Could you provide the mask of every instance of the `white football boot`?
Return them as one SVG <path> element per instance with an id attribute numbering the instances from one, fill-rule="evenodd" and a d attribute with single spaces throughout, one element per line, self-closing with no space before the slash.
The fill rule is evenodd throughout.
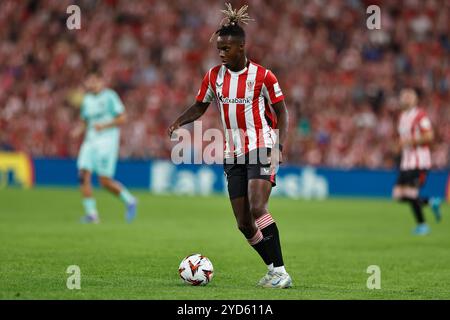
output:
<path id="1" fill-rule="evenodd" d="M 259 281 L 257 285 L 263 287 L 271 281 L 273 276 L 274 271 L 270 270 L 259 280 Z"/>
<path id="2" fill-rule="evenodd" d="M 272 274 L 272 278 L 267 282 L 263 285 L 263 287 L 268 288 L 288 288 L 292 287 L 292 280 L 288 273 L 274 272 Z"/>

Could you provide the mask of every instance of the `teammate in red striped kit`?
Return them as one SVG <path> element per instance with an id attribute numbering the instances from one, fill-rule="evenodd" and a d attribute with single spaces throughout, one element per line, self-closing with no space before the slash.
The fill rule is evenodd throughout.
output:
<path id="1" fill-rule="evenodd" d="M 247 6 L 242 7 L 239 11 L 231 9 L 231 5 L 227 5 L 227 10 L 221 11 L 226 15 L 225 22 L 214 34 L 217 38 L 217 48 L 222 64 L 212 68 L 205 75 L 195 101 L 168 129 L 169 136 L 179 127 L 194 121 L 203 115 L 212 100 L 216 100 L 223 126 L 225 137 L 224 155 L 225 157 L 224 170 L 227 177 L 229 198 L 237 221 L 238 227 L 252 247 L 257 251 L 268 267 L 268 272 L 259 282 L 260 287 L 285 288 L 291 287 L 292 281 L 284 266 L 278 228 L 267 208 L 272 187 L 275 186 L 275 174 L 281 159 L 282 147 L 287 135 L 288 114 L 283 95 L 277 79 L 271 71 L 247 59 L 245 49 L 245 33 L 240 24 L 247 23 L 250 19 L 246 11 Z"/>
<path id="2" fill-rule="evenodd" d="M 432 166 L 430 149 L 429 145 L 433 142 L 434 136 L 431 123 L 425 111 L 418 107 L 418 97 L 416 91 L 410 88 L 406 88 L 401 91 L 400 96 L 400 104 L 403 110 L 400 116 L 398 127 L 398 131 L 400 138 L 400 146 L 402 153 L 399 176 L 393 191 L 393 195 L 394 199 L 410 203 L 417 225 L 413 233 L 419 235 L 424 235 L 430 233 L 430 228 L 426 223 L 422 208 L 425 205 L 429 204 L 438 223 L 441 219 L 440 205 L 442 201 L 439 197 L 427 198 L 419 196 L 419 190 L 425 182 L 426 176 L 428 171 Z"/>

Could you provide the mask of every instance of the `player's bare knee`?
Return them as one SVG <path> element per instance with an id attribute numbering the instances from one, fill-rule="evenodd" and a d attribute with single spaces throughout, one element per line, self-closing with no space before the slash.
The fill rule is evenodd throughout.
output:
<path id="1" fill-rule="evenodd" d="M 267 213 L 266 206 L 260 204 L 256 204 L 254 205 L 250 204 L 250 208 L 249 209 L 251 214 L 254 219 L 256 219 L 262 216 L 266 213 Z"/>
<path id="2" fill-rule="evenodd" d="M 82 170 L 78 172 L 78 180 L 80 185 L 85 185 L 89 183 L 90 179 L 90 173 L 88 171 Z"/>
<path id="3" fill-rule="evenodd" d="M 103 176 L 99 177 L 99 182 L 102 187 L 107 188 L 110 184 L 111 179 L 107 177 L 101 177 Z"/>
<path id="4" fill-rule="evenodd" d="M 406 188 L 404 192 L 404 195 L 409 198 L 414 199 L 418 197 L 419 193 L 419 192 L 417 188 Z"/>
<path id="5" fill-rule="evenodd" d="M 392 198 L 397 201 L 401 200 L 401 199 L 403 196 L 403 190 L 401 188 L 397 187 L 393 189 L 392 194 Z"/>
<path id="6" fill-rule="evenodd" d="M 255 226 L 254 223 L 253 223 L 249 221 L 238 221 L 238 228 L 241 232 L 246 238 L 251 238 L 255 233 L 257 231 Z"/>

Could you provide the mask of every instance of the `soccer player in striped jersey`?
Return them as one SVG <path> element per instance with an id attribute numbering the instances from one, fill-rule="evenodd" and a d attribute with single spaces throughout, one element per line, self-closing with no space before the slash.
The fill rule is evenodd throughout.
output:
<path id="1" fill-rule="evenodd" d="M 284 266 L 278 228 L 268 208 L 268 202 L 272 187 L 275 186 L 275 174 L 282 159 L 281 155 L 282 147 L 287 135 L 288 114 L 283 95 L 277 79 L 271 71 L 247 59 L 245 48 L 245 33 L 240 24 L 250 20 L 246 12 L 247 5 L 238 11 L 232 9 L 230 4 L 226 10 L 222 11 L 226 16 L 225 21 L 215 33 L 218 53 L 222 63 L 210 69 L 204 77 L 195 101 L 168 129 L 169 136 L 179 127 L 194 121 L 203 115 L 212 100 L 216 100 L 221 118 L 225 136 L 224 157 L 224 169 L 227 179 L 229 196 L 238 227 L 249 243 L 258 253 L 268 267 L 267 273 L 258 283 L 261 287 L 282 288 L 291 287 L 292 281 Z"/>
<path id="2" fill-rule="evenodd" d="M 99 217 L 95 199 L 93 196 L 91 180 L 92 173 L 96 173 L 99 179 L 100 185 L 113 194 L 119 197 L 124 203 L 126 207 L 125 217 L 127 222 L 131 222 L 134 218 L 136 214 L 136 201 L 126 187 L 113 179 L 115 171 L 119 151 L 120 139 L 120 126 L 125 123 L 126 119 L 125 109 L 119 97 L 116 92 L 105 87 L 104 82 L 100 75 L 96 73 L 91 73 L 84 84 L 88 92 L 84 97 L 81 107 L 81 117 L 83 121 L 80 125 L 75 128 L 72 134 L 75 137 L 84 132 L 84 140 L 80 148 L 77 164 L 81 186 L 80 186 L 83 199 L 83 206 L 85 210 L 85 215 L 81 221 L 88 223 L 99 223 Z"/>
<path id="3" fill-rule="evenodd" d="M 412 232 L 417 235 L 425 235 L 430 232 L 430 228 L 426 223 L 422 208 L 425 205 L 429 204 L 438 223 L 441 219 L 440 205 L 442 201 L 439 197 L 426 198 L 419 195 L 420 188 L 424 185 L 427 173 L 432 166 L 430 148 L 430 144 L 434 141 L 434 136 L 431 122 L 424 110 L 418 107 L 418 96 L 416 90 L 409 88 L 405 88 L 400 93 L 400 104 L 403 111 L 400 116 L 398 126 L 398 131 L 400 138 L 399 145 L 402 151 L 399 177 L 393 190 L 393 195 L 394 199 L 410 203 L 417 225 Z"/>

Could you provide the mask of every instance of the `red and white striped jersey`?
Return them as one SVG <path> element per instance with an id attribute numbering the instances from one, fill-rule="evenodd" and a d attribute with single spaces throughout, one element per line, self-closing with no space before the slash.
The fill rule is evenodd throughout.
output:
<path id="1" fill-rule="evenodd" d="M 239 72 L 233 72 L 223 65 L 219 65 L 212 68 L 205 75 L 196 98 L 197 102 L 211 102 L 215 97 L 221 118 L 225 135 L 224 158 L 236 157 L 260 147 L 272 148 L 277 139 L 275 131 L 277 122 L 276 117 L 271 105 L 283 101 L 284 97 L 276 77 L 271 71 L 248 60 L 247 66 Z"/>
<path id="2" fill-rule="evenodd" d="M 425 132 L 432 130 L 431 122 L 424 110 L 416 107 L 409 110 L 403 111 L 400 116 L 398 130 L 401 139 L 415 140 L 420 139 Z M 421 145 L 419 146 L 412 146 L 404 147 L 402 151 L 401 170 L 430 169 L 432 164 L 431 161 L 431 155 L 429 145 Z"/>

